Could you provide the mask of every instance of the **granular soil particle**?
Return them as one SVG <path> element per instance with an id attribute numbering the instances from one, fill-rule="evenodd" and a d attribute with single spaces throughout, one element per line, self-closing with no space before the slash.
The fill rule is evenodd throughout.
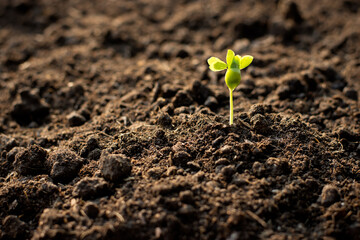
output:
<path id="1" fill-rule="evenodd" d="M 0 6 L 0 239 L 83 239 L 228 239 L 360 239 L 360 113 L 359 106 L 360 74 L 360 4 L 358 0 L 318 1 L 302 0 L 186 1 L 152 0 L 88 1 L 3 0 Z M 228 48 L 241 55 L 254 55 L 254 61 L 242 74 L 243 80 L 234 92 L 234 125 L 228 126 L 229 100 L 223 72 L 211 72 L 205 61 L 212 55 L 223 59 Z"/>

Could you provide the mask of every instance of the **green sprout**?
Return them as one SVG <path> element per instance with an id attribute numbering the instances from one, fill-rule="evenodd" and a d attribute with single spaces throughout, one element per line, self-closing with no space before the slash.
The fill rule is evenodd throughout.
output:
<path id="1" fill-rule="evenodd" d="M 215 57 L 212 57 L 207 60 L 210 70 L 215 71 L 221 71 L 227 69 L 225 77 L 225 81 L 229 89 L 230 95 L 230 118 L 229 122 L 231 126 L 233 123 L 233 91 L 240 83 L 241 79 L 241 75 L 240 70 L 245 68 L 250 65 L 253 60 L 253 57 L 249 55 L 242 57 L 239 55 L 235 55 L 233 51 L 229 49 L 227 53 L 226 59 L 226 63 Z"/>

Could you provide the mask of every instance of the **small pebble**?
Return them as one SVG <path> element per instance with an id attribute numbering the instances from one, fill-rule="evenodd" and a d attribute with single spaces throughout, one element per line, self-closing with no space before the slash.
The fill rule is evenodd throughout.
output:
<path id="1" fill-rule="evenodd" d="M 253 164 L 252 169 L 253 172 L 256 177 L 263 177 L 261 176 L 265 173 L 265 169 L 263 164 L 257 161 L 256 160 Z"/>
<path id="2" fill-rule="evenodd" d="M 189 190 L 185 190 L 185 191 L 180 192 L 179 196 L 180 200 L 184 203 L 188 203 L 189 204 L 193 203 L 194 199 L 193 193 Z"/>
<path id="3" fill-rule="evenodd" d="M 227 155 L 232 153 L 233 151 L 233 147 L 229 145 L 226 145 L 222 147 L 217 151 L 220 155 Z"/>
<path id="4" fill-rule="evenodd" d="M 235 172 L 235 167 L 230 165 L 231 166 L 226 166 L 221 169 L 221 174 L 225 180 L 229 182 L 230 180 L 231 182 L 232 177 L 236 171 Z"/>
<path id="5" fill-rule="evenodd" d="M 80 114 L 74 111 L 75 112 L 70 113 L 67 117 L 68 122 L 71 127 L 77 126 L 81 126 L 82 125 L 86 122 L 86 118 Z"/>
<path id="6" fill-rule="evenodd" d="M 188 163 L 187 161 L 187 167 L 188 167 L 192 170 L 197 171 L 201 169 L 201 167 L 199 163 L 193 161 L 189 161 Z"/>
<path id="7" fill-rule="evenodd" d="M 227 159 L 225 158 L 222 158 L 218 159 L 215 163 L 216 166 L 223 165 L 229 165 L 230 163 L 231 162 Z"/>
<path id="8" fill-rule="evenodd" d="M 86 203 L 84 207 L 84 211 L 88 217 L 92 218 L 93 219 L 97 217 L 99 213 L 99 209 L 97 205 L 95 203 L 89 202 L 87 203 Z"/>
<path id="9" fill-rule="evenodd" d="M 343 90 L 344 93 L 346 97 L 348 97 L 350 99 L 357 101 L 358 99 L 358 92 L 354 89 L 349 87 L 345 87 Z"/>
<path id="10" fill-rule="evenodd" d="M 338 190 L 335 186 L 328 184 L 323 187 L 322 192 L 320 197 L 321 201 L 321 204 L 328 207 L 329 206 L 336 202 L 340 201 L 340 195 Z"/>

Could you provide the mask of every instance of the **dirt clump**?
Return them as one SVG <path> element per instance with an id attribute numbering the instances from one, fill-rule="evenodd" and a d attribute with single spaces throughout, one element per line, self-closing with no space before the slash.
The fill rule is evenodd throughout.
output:
<path id="1" fill-rule="evenodd" d="M 130 176 L 131 172 L 131 164 L 127 158 L 126 156 L 119 154 L 112 154 L 108 155 L 105 155 L 101 157 L 100 164 L 100 169 L 102 174 L 106 180 L 113 182 L 117 182 L 121 181 Z"/>
<path id="2" fill-rule="evenodd" d="M 47 240 L 64 239 L 285 239 L 360 239 L 360 113 L 359 109 L 360 73 L 360 4 L 355 0 L 311 0 L 175 1 L 162 0 L 104 1 L 19 0 L 15 1 L 0 1 L 0 240 L 17 239 Z M 254 55 L 254 62 L 241 72 L 241 83 L 234 92 L 234 124 L 229 126 L 229 92 L 224 80 L 224 72 L 211 72 L 206 60 L 213 56 L 225 61 L 227 49 L 233 49 L 237 55 Z"/>

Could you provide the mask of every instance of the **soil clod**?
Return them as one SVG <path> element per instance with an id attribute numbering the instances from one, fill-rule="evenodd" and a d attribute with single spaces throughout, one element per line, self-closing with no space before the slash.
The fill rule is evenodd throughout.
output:
<path id="1" fill-rule="evenodd" d="M 105 179 L 112 182 L 117 183 L 124 180 L 126 178 L 130 176 L 132 168 L 128 158 L 124 155 L 118 154 L 109 154 L 111 155 L 106 155 L 102 156 L 100 162 L 100 166 L 101 172 Z"/>
<path id="2" fill-rule="evenodd" d="M 28 90 L 24 90 L 20 93 L 21 101 L 14 104 L 12 108 L 10 113 L 13 119 L 18 123 L 25 126 L 33 122 L 40 124 L 44 123 L 50 113 L 50 107 L 41 100 L 39 96 L 27 89 Z"/>
<path id="3" fill-rule="evenodd" d="M 84 124 L 86 122 L 86 118 L 80 114 L 76 112 L 73 112 L 68 115 L 67 114 L 67 119 L 70 126 L 72 127 L 76 126 L 80 126 Z"/>
<path id="4" fill-rule="evenodd" d="M 35 175 L 39 174 L 46 173 L 49 171 L 49 167 L 46 161 L 47 153 L 47 151 L 40 147 L 36 145 L 33 145 L 19 152 L 15 155 L 15 159 L 13 163 L 13 165 L 15 169 L 19 174 L 24 175 Z"/>
<path id="5" fill-rule="evenodd" d="M 272 0 L 212 1 L 196 0 L 66 1 L 0 0 L 0 240 L 53 240 L 148 239 L 159 240 L 260 239 L 360 239 L 360 112 L 359 108 L 360 74 L 360 0 Z M 239 56 L 252 55 L 254 60 L 251 66 L 241 69 L 241 84 L 233 91 L 234 124 L 229 125 L 229 91 L 224 81 L 225 71 L 214 72 L 210 70 L 207 61 L 212 55 L 226 62 L 227 49 L 233 49 Z"/>
<path id="6" fill-rule="evenodd" d="M 50 177 L 56 182 L 66 183 L 69 182 L 76 177 L 82 165 L 83 161 L 77 154 L 69 150 L 65 149 L 60 149 L 53 152 L 49 154 L 48 160 L 51 166 Z"/>
<path id="7" fill-rule="evenodd" d="M 77 183 L 76 183 L 74 187 L 73 194 L 75 197 L 79 197 L 83 199 L 92 199 L 104 196 L 109 193 L 109 187 L 107 182 L 102 178 L 95 177 L 89 178 L 91 177 L 86 177 L 82 179 Z"/>

